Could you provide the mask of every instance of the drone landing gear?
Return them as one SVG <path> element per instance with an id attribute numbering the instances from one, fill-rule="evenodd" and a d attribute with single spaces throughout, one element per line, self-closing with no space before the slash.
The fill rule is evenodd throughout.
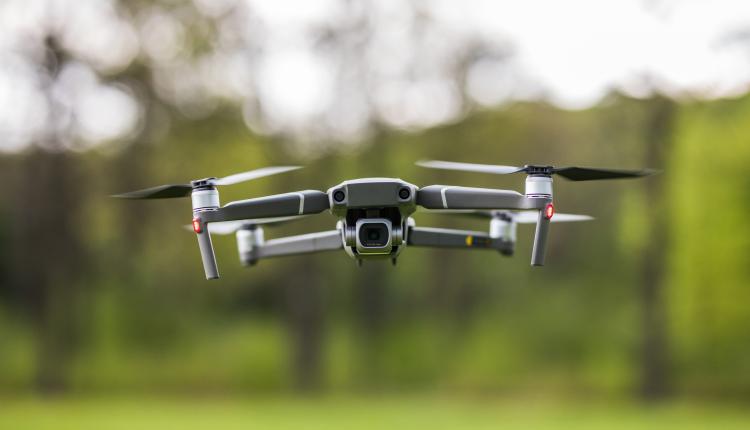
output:
<path id="1" fill-rule="evenodd" d="M 397 260 L 396 258 L 392 258 L 391 260 L 392 266 L 396 266 L 397 264 Z"/>

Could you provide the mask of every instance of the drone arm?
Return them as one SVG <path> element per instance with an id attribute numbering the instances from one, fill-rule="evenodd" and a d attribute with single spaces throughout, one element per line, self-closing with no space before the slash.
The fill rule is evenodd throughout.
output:
<path id="1" fill-rule="evenodd" d="M 251 264 L 260 259 L 283 256 L 305 254 L 325 251 L 338 250 L 343 248 L 343 240 L 340 230 L 332 230 L 330 231 L 320 232 L 269 240 L 261 244 L 254 247 L 248 252 L 241 256 L 243 262 Z"/>
<path id="2" fill-rule="evenodd" d="M 205 275 L 207 280 L 218 279 L 219 277 L 218 269 L 213 248 L 210 234 L 206 223 L 197 218 L 193 222 L 198 223 L 199 229 L 196 233 L 203 264 Z"/>
<path id="3" fill-rule="evenodd" d="M 544 211 L 539 211 L 538 216 L 533 244 L 531 264 L 533 266 L 543 266 L 544 264 L 546 244 L 549 230 L 550 219 L 546 217 Z"/>
<path id="4" fill-rule="evenodd" d="M 200 218 L 206 223 L 214 222 L 287 216 L 311 214 L 317 214 L 329 208 L 329 202 L 328 195 L 322 191 L 312 190 L 303 191 L 281 194 L 246 200 L 232 202 L 218 209 L 201 213 Z"/>
<path id="5" fill-rule="evenodd" d="M 417 190 L 417 204 L 427 209 L 467 209 L 480 210 L 493 209 L 540 210 L 551 200 L 541 198 L 529 198 L 515 191 L 438 185 L 432 185 Z"/>
<path id="6" fill-rule="evenodd" d="M 319 213 L 329 208 L 328 196 L 325 192 L 311 190 L 275 195 L 253 199 L 232 202 L 222 207 L 211 210 L 194 211 L 193 223 L 197 236 L 206 278 L 210 280 L 219 278 L 218 270 L 209 230 L 208 224 L 214 222 L 289 216 Z"/>
<path id="7" fill-rule="evenodd" d="M 414 227 L 410 227 L 407 238 L 407 246 L 414 246 L 448 248 L 477 249 L 495 249 L 506 255 L 512 254 L 513 250 L 513 243 L 499 238 L 492 238 L 488 234 L 480 232 L 450 229 Z"/>
<path id="8" fill-rule="evenodd" d="M 531 264 L 538 267 L 543 265 L 550 220 L 545 214 L 545 208 L 552 202 L 551 197 L 527 197 L 514 191 L 477 188 L 432 185 L 418 190 L 417 203 L 428 209 L 471 209 L 476 210 L 495 209 L 538 210 L 538 219 L 534 241 Z"/>

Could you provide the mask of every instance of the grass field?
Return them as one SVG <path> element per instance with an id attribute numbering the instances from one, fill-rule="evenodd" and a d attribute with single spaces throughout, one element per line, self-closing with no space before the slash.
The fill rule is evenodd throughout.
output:
<path id="1" fill-rule="evenodd" d="M 471 429 L 698 429 L 719 428 L 725 430 L 750 428 L 750 408 L 684 403 L 647 407 L 624 403 L 613 405 L 597 401 L 576 403 L 503 399 L 394 396 L 390 397 L 332 397 L 309 399 L 274 398 L 222 399 L 213 398 L 167 399 L 163 398 L 75 399 L 42 400 L 38 399 L 0 399 L 0 430 L 48 429 L 103 430 L 114 429 L 328 429 L 377 429 L 388 428 Z"/>

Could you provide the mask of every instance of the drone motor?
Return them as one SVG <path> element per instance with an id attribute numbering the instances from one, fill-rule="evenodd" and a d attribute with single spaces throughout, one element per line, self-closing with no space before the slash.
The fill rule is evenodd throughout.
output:
<path id="1" fill-rule="evenodd" d="M 258 261 L 253 251 L 264 244 L 264 232 L 263 228 L 256 225 L 250 225 L 241 228 L 235 232 L 238 251 L 241 263 L 245 266 L 253 265 Z"/>
<path id="2" fill-rule="evenodd" d="M 529 198 L 552 198 L 552 177 L 547 175 L 528 175 L 525 182 L 525 195 Z"/>

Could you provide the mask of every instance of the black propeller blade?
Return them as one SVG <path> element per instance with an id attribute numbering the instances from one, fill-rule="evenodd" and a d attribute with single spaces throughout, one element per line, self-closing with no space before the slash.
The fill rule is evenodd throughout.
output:
<path id="1" fill-rule="evenodd" d="M 564 167 L 562 168 L 554 168 L 552 172 L 569 180 L 580 181 L 614 179 L 627 178 L 633 178 L 647 176 L 657 172 L 649 169 L 639 170 L 602 169 L 596 168 L 570 167 Z"/>
<path id="2" fill-rule="evenodd" d="M 567 167 L 539 166 L 529 165 L 522 167 L 498 165 L 492 165 L 468 163 L 461 163 L 433 160 L 429 161 L 420 161 L 415 164 L 423 167 L 440 169 L 466 171 L 499 174 L 508 174 L 524 172 L 530 175 L 536 174 L 549 176 L 553 174 L 556 174 L 572 181 L 582 181 L 612 179 L 632 178 L 647 176 L 657 172 L 649 169 L 639 170 L 605 169 L 597 168 L 575 167 Z"/>
<path id="3" fill-rule="evenodd" d="M 230 185 L 293 170 L 299 169 L 301 166 L 280 166 L 276 167 L 267 167 L 232 175 L 222 178 L 208 178 L 200 180 L 192 181 L 192 184 L 183 184 L 163 185 L 145 189 L 129 192 L 111 196 L 116 198 L 137 199 L 159 199 L 189 197 L 195 187 L 202 187 L 224 185 Z"/>
<path id="4" fill-rule="evenodd" d="M 177 184 L 173 185 L 163 185 L 145 189 L 125 193 L 114 195 L 111 197 L 130 199 L 161 199 L 186 197 L 190 196 L 193 188 L 190 184 Z"/>

